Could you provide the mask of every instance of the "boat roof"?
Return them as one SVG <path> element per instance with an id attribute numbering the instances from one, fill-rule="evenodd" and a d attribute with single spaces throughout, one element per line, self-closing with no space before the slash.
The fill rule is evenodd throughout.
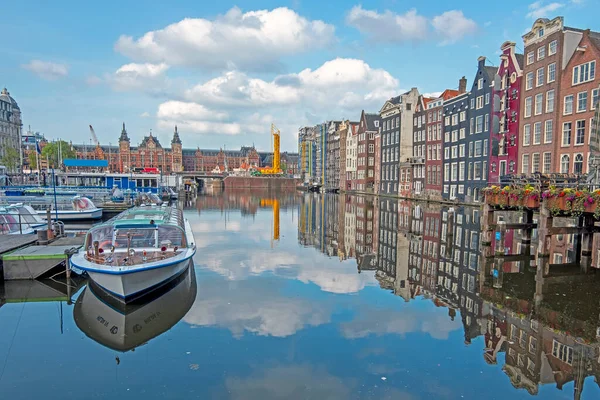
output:
<path id="1" fill-rule="evenodd" d="M 110 221 L 102 225 L 112 225 L 116 228 L 125 228 L 160 225 L 168 225 L 181 226 L 181 213 L 175 207 L 147 206 L 141 206 L 132 208 L 122 213 Z"/>

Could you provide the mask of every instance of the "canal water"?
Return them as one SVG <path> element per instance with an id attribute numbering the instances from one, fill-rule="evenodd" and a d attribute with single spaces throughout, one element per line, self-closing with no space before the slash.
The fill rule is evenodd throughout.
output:
<path id="1" fill-rule="evenodd" d="M 198 247 L 193 270 L 147 303 L 123 310 L 85 282 L 73 283 L 71 303 L 61 282 L 9 282 L 0 288 L 0 399 L 10 399 L 528 399 L 534 396 L 546 399 L 600 399 L 600 290 L 594 281 L 576 284 L 560 280 L 536 285 L 535 273 L 528 261 L 502 264 L 502 279 L 493 279 L 482 272 L 479 248 L 481 230 L 479 209 L 419 204 L 402 201 L 355 196 L 286 193 L 228 192 L 215 195 L 204 195 L 182 205 L 193 229 Z M 567 237 L 554 251 L 566 261 L 573 254 Z M 505 238 L 510 253 L 522 250 L 517 236 Z"/>

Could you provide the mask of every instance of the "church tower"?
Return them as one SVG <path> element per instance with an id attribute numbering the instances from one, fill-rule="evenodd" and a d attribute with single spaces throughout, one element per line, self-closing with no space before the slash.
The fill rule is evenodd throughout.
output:
<path id="1" fill-rule="evenodd" d="M 121 173 L 130 172 L 135 166 L 131 165 L 130 142 L 125 126 L 124 121 L 123 124 L 121 134 L 119 140 L 119 169 Z"/>
<path id="2" fill-rule="evenodd" d="M 175 126 L 173 138 L 171 142 L 172 158 L 172 172 L 183 172 L 182 163 L 182 143 L 180 138 L 178 132 L 177 126 Z"/>

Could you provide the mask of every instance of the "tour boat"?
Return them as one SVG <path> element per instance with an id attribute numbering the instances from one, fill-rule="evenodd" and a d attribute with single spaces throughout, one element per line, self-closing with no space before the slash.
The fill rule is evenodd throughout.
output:
<path id="1" fill-rule="evenodd" d="M 71 201 L 71 209 L 59 206 L 57 210 L 52 209 L 50 218 L 64 221 L 85 220 L 96 220 L 102 218 L 102 209 L 95 206 L 95 204 L 89 198 L 81 196 L 75 196 Z M 37 212 L 42 218 L 47 218 L 47 211 L 39 209 Z"/>
<path id="2" fill-rule="evenodd" d="M 95 283 L 109 293 L 124 302 L 134 301 L 147 293 L 163 286 L 185 271 L 196 250 L 193 234 L 189 222 L 183 218 L 182 211 L 174 207 L 160 206 L 142 206 L 127 210 L 105 223 L 94 227 L 87 233 L 83 248 L 71 258 L 71 266 L 86 272 Z"/>
<path id="3" fill-rule="evenodd" d="M 120 302 L 96 286 L 93 281 L 89 281 L 88 285 L 77 299 L 73 313 L 75 322 L 78 328 L 90 338 L 104 346 L 119 352 L 127 352 L 147 343 L 152 339 L 168 330 L 181 320 L 190 309 L 196 299 L 197 287 L 193 268 L 187 268 L 184 273 L 160 290 L 154 291 L 133 304 L 129 303 L 125 304 Z"/>

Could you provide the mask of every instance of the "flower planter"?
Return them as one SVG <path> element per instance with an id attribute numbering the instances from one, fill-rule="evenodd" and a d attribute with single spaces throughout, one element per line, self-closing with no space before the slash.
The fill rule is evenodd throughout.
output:
<path id="1" fill-rule="evenodd" d="M 597 208 L 597 202 L 590 204 L 586 202 L 585 205 L 585 212 L 588 213 L 595 213 Z"/>
<path id="2" fill-rule="evenodd" d="M 552 197 L 546 199 L 546 207 L 549 209 L 557 209 L 563 211 L 571 211 L 570 207 L 568 208 L 567 209 L 566 202 L 566 198 L 564 197 Z"/>
<path id="3" fill-rule="evenodd" d="M 531 196 L 525 199 L 524 206 L 531 209 L 532 208 L 539 208 L 540 206 L 540 201 L 539 197 L 535 197 Z"/>

